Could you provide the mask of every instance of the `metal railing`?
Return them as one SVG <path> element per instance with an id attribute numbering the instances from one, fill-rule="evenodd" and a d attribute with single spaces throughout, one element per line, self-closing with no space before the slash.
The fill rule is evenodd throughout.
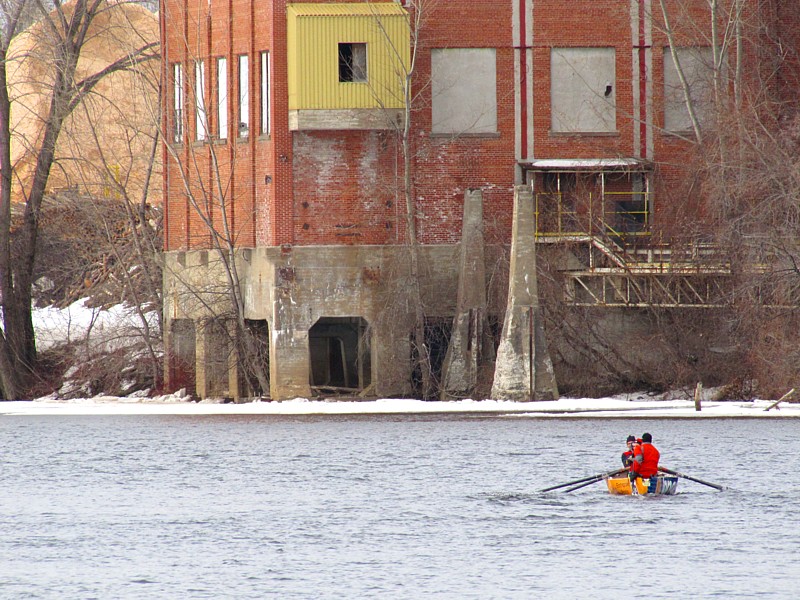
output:
<path id="1" fill-rule="evenodd" d="M 614 237 L 623 240 L 632 237 L 649 236 L 650 232 L 651 215 L 649 192 L 607 192 L 600 194 L 589 192 L 580 195 L 571 193 L 555 192 L 540 192 L 535 194 L 536 237 L 568 237 L 601 235 Z"/>

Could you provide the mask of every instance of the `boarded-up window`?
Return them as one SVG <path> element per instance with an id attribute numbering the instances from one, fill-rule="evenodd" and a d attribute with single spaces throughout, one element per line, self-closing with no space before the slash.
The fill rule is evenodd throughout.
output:
<path id="1" fill-rule="evenodd" d="M 469 48 L 471 49 L 435 49 L 431 51 L 432 71 L 432 133 L 447 134 L 493 134 L 497 132 L 496 63 L 496 51 L 492 49 Z"/>
<path id="2" fill-rule="evenodd" d="M 676 49 L 679 66 L 683 73 L 689 92 L 688 99 L 700 124 L 706 120 L 710 109 L 713 96 L 713 55 L 711 47 L 685 47 Z M 679 74 L 670 48 L 664 48 L 664 127 L 667 131 L 678 132 L 687 132 L 693 129 L 687 102 L 687 97 L 680 80 Z"/>
<path id="3" fill-rule="evenodd" d="M 615 48 L 587 48 L 552 48 L 551 53 L 551 128 L 554 132 L 577 133 L 607 133 L 616 132 L 616 85 Z"/>

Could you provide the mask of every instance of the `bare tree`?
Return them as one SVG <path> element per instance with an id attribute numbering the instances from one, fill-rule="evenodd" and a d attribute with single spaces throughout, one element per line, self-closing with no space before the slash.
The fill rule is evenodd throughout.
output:
<path id="1" fill-rule="evenodd" d="M 112 7 L 104 0 L 76 0 L 66 4 L 56 0 L 52 9 L 32 0 L 13 0 L 1 4 L 0 65 L 0 241 L 0 290 L 3 313 L 3 327 L 0 333 L 0 386 L 6 399 L 24 396 L 31 374 L 36 370 L 37 356 L 31 312 L 32 287 L 41 207 L 46 192 L 48 179 L 55 160 L 55 151 L 65 120 L 104 77 L 157 57 L 157 42 L 145 43 L 98 70 L 86 73 L 79 71 L 79 61 L 86 45 L 92 36 L 95 23 L 101 22 L 98 18 Z M 17 236 L 17 245 L 12 248 L 11 204 L 17 166 L 11 163 L 11 103 L 8 87 L 8 68 L 11 60 L 22 62 L 32 59 L 34 52 L 50 69 L 45 81 L 48 90 L 49 104 L 42 118 L 41 132 L 36 141 L 36 158 L 31 178 L 22 188 L 25 202 L 24 215 Z M 12 58 L 8 53 L 12 39 L 22 32 L 23 17 L 32 13 L 37 23 L 29 31 L 33 40 L 33 53 Z"/>
<path id="2" fill-rule="evenodd" d="M 703 227 L 730 269 L 731 286 L 724 318 L 728 339 L 722 352 L 735 361 L 739 378 L 759 380 L 762 393 L 770 393 L 795 384 L 799 376 L 793 331 L 799 307 L 800 221 L 798 217 L 800 173 L 797 160 L 800 119 L 792 92 L 786 93 L 798 80 L 800 63 L 797 28 L 800 23 L 800 7 L 795 3 L 745 3 L 740 0 L 684 0 L 670 4 L 659 0 L 662 33 L 667 38 L 693 129 L 694 161 L 686 169 L 685 180 L 693 182 L 691 198 L 702 198 L 702 207 L 694 213 L 705 214 Z M 705 111 L 700 111 L 679 60 L 678 47 L 693 44 L 712 49 L 708 68 L 710 100 Z M 678 330 L 689 333 L 689 327 L 675 319 Z M 721 320 L 707 320 L 713 325 Z"/>
<path id="3" fill-rule="evenodd" d="M 187 312 L 205 315 L 205 324 L 213 329 L 213 333 L 226 336 L 237 363 L 243 367 L 248 380 L 256 383 L 256 393 L 267 395 L 270 390 L 268 364 L 263 360 L 264 350 L 262 340 L 246 318 L 246 308 L 243 293 L 239 249 L 242 232 L 253 225 L 248 219 L 232 220 L 232 211 L 236 200 L 233 182 L 237 160 L 235 149 L 231 149 L 229 156 L 210 143 L 185 151 L 183 136 L 188 129 L 182 114 L 173 116 L 182 133 L 179 139 L 162 132 L 179 188 L 192 211 L 202 224 L 202 233 L 207 236 L 214 257 L 212 270 L 220 277 L 209 276 L 206 270 L 200 278 L 192 279 L 191 270 L 170 273 L 182 286 L 181 303 L 194 308 Z M 209 115 L 205 75 L 195 71 L 194 85 L 185 86 L 189 93 L 187 100 L 195 106 L 198 132 L 202 130 L 203 140 L 213 137 Z M 198 65 L 202 64 L 198 56 L 191 54 L 189 64 Z M 191 47 L 188 41 L 184 40 L 186 51 Z M 185 81 L 178 84 L 183 88 Z"/>
<path id="4" fill-rule="evenodd" d="M 184 291 L 180 300 L 187 305 L 195 305 L 217 332 L 226 334 L 238 363 L 244 367 L 247 375 L 256 380 L 261 394 L 269 394 L 269 377 L 267 366 L 263 360 L 263 349 L 256 334 L 247 322 L 243 292 L 241 270 L 237 248 L 242 224 L 234 225 L 230 218 L 231 207 L 234 201 L 229 180 L 232 175 L 224 175 L 220 167 L 220 161 L 215 148 L 211 145 L 207 150 L 211 158 L 213 175 L 207 185 L 194 186 L 192 182 L 201 181 L 200 163 L 193 159 L 185 161 L 172 145 L 168 145 L 170 156 L 176 165 L 184 195 L 194 213 L 202 222 L 215 257 L 214 266 L 223 278 L 221 284 L 213 277 L 204 276 L 202 282 L 191 280 L 179 273 L 172 273 L 181 283 Z"/>
<path id="5" fill-rule="evenodd" d="M 438 397 L 435 367 L 434 347 L 447 346 L 447 334 L 434 323 L 430 323 L 423 298 L 422 283 L 425 275 L 421 271 L 421 246 L 418 233 L 420 219 L 415 182 L 417 159 L 429 149 L 420 149 L 415 134 L 415 116 L 430 103 L 433 90 L 432 75 L 422 75 L 419 69 L 421 57 L 426 50 L 425 37 L 427 24 L 438 8 L 438 0 L 406 0 L 403 4 L 407 12 L 406 21 L 409 55 L 405 57 L 404 49 L 395 45 L 379 14 L 374 15 L 375 24 L 382 34 L 395 68 L 394 74 L 398 98 L 402 115 L 401 119 L 392 118 L 394 114 L 383 105 L 384 90 L 373 90 L 373 97 L 386 114 L 387 125 L 394 132 L 400 151 L 400 159 L 393 191 L 402 198 L 404 225 L 404 242 L 408 255 L 408 296 L 413 314 L 413 325 L 411 333 L 413 367 L 419 378 L 420 386 L 419 393 L 424 399 Z M 396 309 L 389 304 L 384 311 L 387 315 L 392 315 Z M 457 139 L 462 133 L 454 132 L 449 135 L 451 140 Z M 472 116 L 477 123 L 483 115 L 477 113 Z"/>
<path id="6" fill-rule="evenodd" d="M 83 188 L 96 190 L 102 185 L 89 204 L 92 214 L 88 217 L 102 229 L 101 250 L 110 257 L 115 269 L 110 274 L 118 283 L 119 290 L 114 290 L 113 301 L 124 303 L 133 311 L 139 324 L 139 337 L 148 358 L 146 362 L 154 386 L 160 387 L 162 380 L 162 365 L 161 348 L 163 323 L 161 293 L 162 275 L 158 256 L 162 249 L 160 212 L 151 205 L 151 185 L 157 184 L 159 151 L 162 142 L 159 133 L 161 118 L 160 104 L 161 88 L 159 65 L 154 61 L 134 65 L 130 74 L 135 87 L 140 90 L 145 114 L 140 118 L 126 114 L 126 105 L 121 105 L 110 96 L 98 97 L 96 105 L 85 98 L 80 108 L 89 141 L 82 139 L 72 155 L 78 157 L 90 147 L 95 149 L 96 160 L 86 160 L 80 171 Z M 125 131 L 115 148 L 109 148 L 107 133 L 98 124 L 100 111 L 123 126 Z M 109 219 L 107 204 L 116 207 Z"/>

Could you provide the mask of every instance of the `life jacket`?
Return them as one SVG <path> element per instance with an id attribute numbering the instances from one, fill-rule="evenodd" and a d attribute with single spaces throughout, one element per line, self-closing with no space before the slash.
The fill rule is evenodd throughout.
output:
<path id="1" fill-rule="evenodd" d="M 648 478 L 657 474 L 660 455 L 659 451 L 651 443 L 643 443 L 640 447 L 640 451 L 641 461 L 635 461 L 636 467 L 636 472 L 644 478 Z"/>
<path id="2" fill-rule="evenodd" d="M 621 456 L 622 463 L 625 468 L 630 468 L 632 463 L 633 455 L 633 451 L 629 450 L 623 452 Z"/>

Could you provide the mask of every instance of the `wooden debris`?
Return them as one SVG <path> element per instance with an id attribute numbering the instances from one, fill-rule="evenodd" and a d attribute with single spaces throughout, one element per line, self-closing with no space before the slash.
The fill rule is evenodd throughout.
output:
<path id="1" fill-rule="evenodd" d="M 764 411 L 768 411 L 778 406 L 782 402 L 786 400 L 792 396 L 796 392 L 795 388 L 792 388 L 778 400 L 766 408 L 765 407 Z"/>

